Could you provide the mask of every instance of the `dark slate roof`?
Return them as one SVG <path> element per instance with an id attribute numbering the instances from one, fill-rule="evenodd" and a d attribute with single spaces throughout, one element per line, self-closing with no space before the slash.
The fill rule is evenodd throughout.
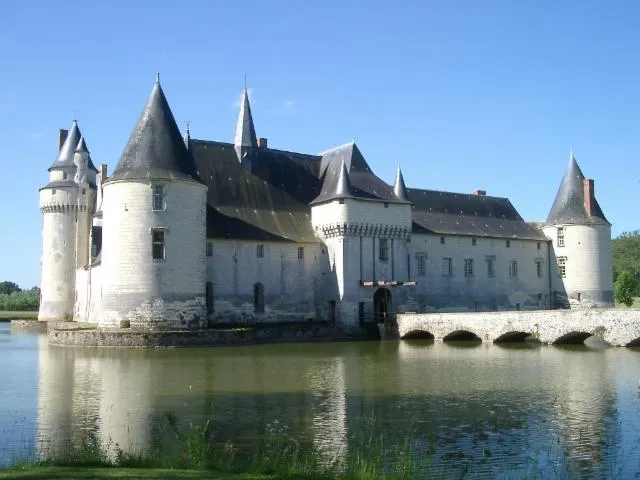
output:
<path id="1" fill-rule="evenodd" d="M 525 222 L 507 198 L 416 189 L 409 188 L 407 193 L 413 204 L 413 233 L 456 234 L 483 237 L 514 238 L 537 240 L 547 240 L 540 230 Z"/>
<path id="2" fill-rule="evenodd" d="M 74 151 L 75 152 L 84 152 L 89 153 L 84 136 L 81 136 L 79 141 Z M 96 168 L 91 159 L 91 157 L 89 154 L 88 159 L 88 169 L 98 172 L 97 168 Z"/>
<path id="3" fill-rule="evenodd" d="M 208 185 L 207 238 L 219 238 L 307 242 L 318 242 L 312 229 L 309 202 L 317 196 L 320 186 L 318 176 L 320 157 L 270 149 L 257 149 L 252 160 L 253 174 L 239 163 L 233 144 L 192 139 L 190 144 L 202 182 Z"/>
<path id="4" fill-rule="evenodd" d="M 589 215 L 586 210 L 584 204 L 584 189 L 583 182 L 585 178 L 572 153 L 571 155 L 568 166 L 560 185 L 553 204 L 547 219 L 547 224 L 579 224 L 583 225 L 598 224 L 610 224 L 604 215 L 597 201 L 594 198 L 594 210 L 593 215 Z"/>
<path id="5" fill-rule="evenodd" d="M 107 178 L 106 182 L 133 179 L 137 180 L 156 179 L 175 180 L 173 179 L 190 180 L 200 182 L 192 155 L 188 152 L 160 84 L 156 82 L 146 105 L 112 174 Z"/>
<path id="6" fill-rule="evenodd" d="M 50 188 L 55 188 L 74 187 L 76 188 L 80 185 L 72 179 L 66 180 L 59 180 L 50 182 L 44 186 L 39 189 L 40 190 Z M 88 185 L 90 189 L 95 189 L 97 188 L 95 184 L 89 183 Z"/>
<path id="7" fill-rule="evenodd" d="M 321 153 L 322 157 L 320 168 L 320 175 L 323 180 L 321 192 L 311 203 L 316 204 L 339 198 L 355 198 L 368 200 L 398 203 L 406 203 L 396 197 L 391 186 L 385 183 L 372 172 L 362 154 L 354 142 Z M 346 168 L 350 185 L 350 195 L 342 195 L 337 198 L 336 193 L 339 189 L 339 183 L 341 176 L 343 163 Z"/>
<path id="8" fill-rule="evenodd" d="M 393 190 L 396 197 L 400 200 L 407 202 L 409 201 L 408 192 L 404 180 L 400 167 L 398 167 L 395 181 Z"/>
<path id="9" fill-rule="evenodd" d="M 59 151 L 55 161 L 49 168 L 49 172 L 53 169 L 68 167 L 75 167 L 73 160 L 75 150 L 81 138 L 81 134 L 76 121 L 74 120 L 71 128 L 62 146 Z"/>

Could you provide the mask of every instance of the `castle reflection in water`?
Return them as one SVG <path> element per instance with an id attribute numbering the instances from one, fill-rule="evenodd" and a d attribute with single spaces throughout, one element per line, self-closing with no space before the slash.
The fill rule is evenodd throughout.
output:
<path id="1" fill-rule="evenodd" d="M 410 444 L 413 453 L 421 458 L 429 457 L 429 468 L 439 472 L 467 471 L 486 478 L 509 471 L 513 476 L 546 474 L 558 469 L 600 476 L 614 468 L 637 468 L 640 456 L 628 449 L 639 426 L 637 391 L 619 383 L 640 374 L 637 351 L 547 347 L 502 347 L 486 344 L 454 345 L 407 342 L 292 344 L 210 349 L 133 350 L 48 347 L 42 338 L 39 356 L 38 448 L 41 453 L 63 448 L 67 439 L 78 442 L 85 435 L 95 435 L 104 443 L 135 451 L 144 450 L 165 420 L 165 412 L 174 412 L 182 423 L 203 424 L 206 418 L 213 418 L 216 438 L 247 449 L 259 439 L 280 433 L 312 444 L 329 458 L 340 459 L 369 434 L 382 435 L 388 444 Z M 620 415 L 637 416 L 631 425 Z M 621 406 L 619 392 L 625 397 Z"/>

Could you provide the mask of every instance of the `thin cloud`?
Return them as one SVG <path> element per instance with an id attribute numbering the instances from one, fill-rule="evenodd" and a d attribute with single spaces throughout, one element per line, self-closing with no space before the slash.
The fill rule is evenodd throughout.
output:
<path id="1" fill-rule="evenodd" d="M 288 100 L 283 103 L 282 106 L 283 109 L 290 109 L 296 106 L 296 102 L 293 100 Z"/>

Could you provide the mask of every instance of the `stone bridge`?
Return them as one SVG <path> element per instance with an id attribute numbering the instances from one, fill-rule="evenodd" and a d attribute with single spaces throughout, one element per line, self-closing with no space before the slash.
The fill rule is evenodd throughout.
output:
<path id="1" fill-rule="evenodd" d="M 437 341 L 477 339 L 488 342 L 506 342 L 523 341 L 529 336 L 543 343 L 567 344 L 581 343 L 593 334 L 613 346 L 640 346 L 640 310 L 592 309 L 561 310 L 455 313 L 430 313 L 426 314 L 402 313 L 397 315 L 397 333 L 400 338 L 432 338 Z"/>

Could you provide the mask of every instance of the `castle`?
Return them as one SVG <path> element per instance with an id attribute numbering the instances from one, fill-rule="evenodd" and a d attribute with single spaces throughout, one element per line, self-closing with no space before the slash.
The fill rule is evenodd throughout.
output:
<path id="1" fill-rule="evenodd" d="M 374 175 L 355 142 L 312 155 L 271 149 L 264 138 L 257 139 L 246 88 L 242 98 L 234 143 L 192 139 L 179 131 L 158 79 L 118 162 L 108 177 L 106 165 L 96 168 L 75 120 L 70 130 L 61 130 L 57 158 L 49 169 L 49 183 L 40 189 L 40 209 L 43 215 L 43 238 L 40 321 L 70 319 L 97 324 L 100 328 L 200 329 L 217 324 L 324 320 L 347 327 L 386 321 L 396 312 L 513 310 L 585 306 L 610 306 L 613 302 L 611 228 L 594 195 L 594 181 L 585 178 L 572 154 L 546 223 L 525 222 L 507 198 L 492 197 L 480 190 L 467 194 L 407 188 L 399 167 L 392 186 Z"/>

